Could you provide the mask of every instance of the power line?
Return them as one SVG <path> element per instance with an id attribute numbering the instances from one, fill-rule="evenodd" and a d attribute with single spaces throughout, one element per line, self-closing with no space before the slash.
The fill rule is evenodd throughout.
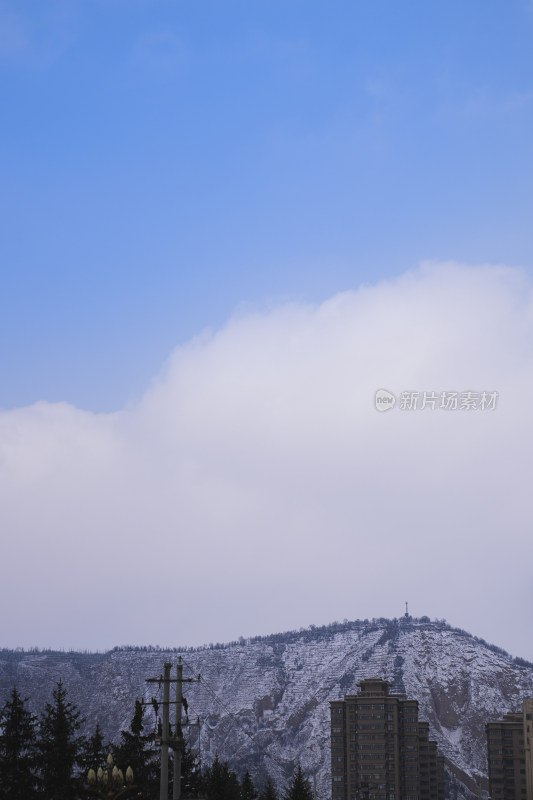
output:
<path id="1" fill-rule="evenodd" d="M 253 742 L 255 749 L 270 760 L 284 771 L 285 767 L 292 762 L 287 761 L 283 762 L 271 754 L 266 750 L 261 748 L 258 746 L 256 737 L 244 728 L 238 718 L 219 697 L 206 679 L 202 678 L 201 682 L 203 686 L 205 686 L 228 716 L 232 719 L 235 724 L 245 736 L 249 738 Z M 192 665 L 184 661 L 183 663 L 194 671 Z M 312 697 L 315 698 L 317 693 Z"/>

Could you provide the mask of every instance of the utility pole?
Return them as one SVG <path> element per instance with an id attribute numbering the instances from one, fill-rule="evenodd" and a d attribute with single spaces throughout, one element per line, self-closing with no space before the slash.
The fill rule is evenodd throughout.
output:
<path id="1" fill-rule="evenodd" d="M 181 793 L 181 775 L 182 745 L 183 741 L 181 725 L 183 697 L 182 689 L 183 677 L 183 666 L 181 662 L 181 657 L 179 657 L 177 668 L 176 686 L 175 723 L 175 733 L 173 755 L 173 800 L 179 800 Z"/>
<path id="2" fill-rule="evenodd" d="M 159 800 L 168 800 L 168 746 L 169 724 L 170 683 L 170 677 L 171 663 L 164 663 L 163 694 L 163 716 L 161 746 L 161 767 L 160 790 L 160 796 Z"/>
<path id="3" fill-rule="evenodd" d="M 180 800 L 181 792 L 181 770 L 183 743 L 181 710 L 184 702 L 182 687 L 183 683 L 200 682 L 200 675 L 195 678 L 183 678 L 183 667 L 180 656 L 177 668 L 177 676 L 174 680 L 170 677 L 171 663 L 164 663 L 164 674 L 158 678 L 148 678 L 145 682 L 163 684 L 163 702 L 161 746 L 161 771 L 159 800 L 168 800 L 168 785 L 169 781 L 168 758 L 169 745 L 173 752 L 173 800 Z M 174 735 L 169 738 L 170 726 L 170 683 L 176 683 L 175 712 L 175 726 Z"/>

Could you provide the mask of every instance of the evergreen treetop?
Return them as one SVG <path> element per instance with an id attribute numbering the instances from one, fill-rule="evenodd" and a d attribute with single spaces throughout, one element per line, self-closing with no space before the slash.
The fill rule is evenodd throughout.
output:
<path id="1" fill-rule="evenodd" d="M 80 750 L 79 763 L 83 776 L 86 776 L 89 769 L 94 769 L 95 771 L 104 764 L 110 747 L 104 744 L 104 737 L 102 731 L 97 721 L 93 736 L 83 739 Z"/>
<path id="2" fill-rule="evenodd" d="M 266 784 L 263 790 L 259 796 L 259 800 L 279 800 L 277 792 L 275 787 L 270 777 L 268 777 Z"/>
<path id="3" fill-rule="evenodd" d="M 83 738 L 76 735 L 82 723 L 79 711 L 75 705 L 69 702 L 63 685 L 60 680 L 52 693 L 52 703 L 47 703 L 40 719 L 37 743 L 42 792 L 40 796 L 45 800 L 76 800 L 76 780 L 74 776 L 74 770 L 78 763 Z"/>
<path id="4" fill-rule="evenodd" d="M 36 771 L 36 719 L 25 707 L 25 701 L 14 686 L 11 696 L 0 711 L 0 800 L 32 800 L 36 795 L 37 778 Z"/>
<path id="5" fill-rule="evenodd" d="M 234 771 L 230 771 L 227 762 L 221 762 L 217 753 L 212 765 L 206 769 L 203 778 L 203 789 L 207 800 L 241 800 L 240 795 L 240 787 L 238 779 Z"/>
<path id="6" fill-rule="evenodd" d="M 129 766 L 133 771 L 134 784 L 138 787 L 137 798 L 151 798 L 154 794 L 158 784 L 158 756 L 154 748 L 154 735 L 150 733 L 144 733 L 144 705 L 136 699 L 134 713 L 129 730 L 122 730 L 120 736 L 120 743 L 113 748 L 114 759 L 124 774 Z"/>
<path id="7" fill-rule="evenodd" d="M 298 764 L 296 773 L 284 794 L 284 800 L 313 800 L 313 793 L 309 781 L 305 778 L 300 764 Z"/>
<path id="8" fill-rule="evenodd" d="M 243 779 L 241 783 L 240 792 L 240 796 L 241 800 L 257 800 L 258 795 L 248 770 L 246 770 Z"/>

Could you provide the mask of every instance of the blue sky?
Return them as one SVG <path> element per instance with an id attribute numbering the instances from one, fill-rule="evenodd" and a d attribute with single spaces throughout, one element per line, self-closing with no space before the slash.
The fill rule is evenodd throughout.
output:
<path id="1" fill-rule="evenodd" d="M 522 656 L 533 658 L 527 631 L 533 598 L 530 466 L 533 442 L 533 240 L 533 3 L 513 0 L 224 1 L 184 0 L 0 0 L 0 366 L 0 527 L 11 568 L 0 584 L 0 606 L 22 598 L 0 626 L 0 645 L 106 648 L 119 644 L 200 644 L 350 618 L 399 616 L 407 599 L 412 614 L 444 618 Z M 374 392 L 381 387 L 392 392 L 497 391 L 500 401 L 494 412 L 374 411 Z M 382 555 L 383 583 L 364 568 L 378 547 Z M 177 619 L 176 592 L 194 600 Z"/>
<path id="2" fill-rule="evenodd" d="M 0 3 L 0 41 L 2 282 L 0 407 L 9 408 L 42 400 L 64 400 L 94 411 L 113 411 L 138 397 L 174 347 L 207 327 L 216 329 L 242 304 L 260 305 L 288 298 L 319 301 L 336 292 L 402 273 L 425 259 L 531 266 L 533 67 L 533 6 L 525 2 L 317 2 L 203 2 L 128 0 L 41 3 L 21 0 Z"/>

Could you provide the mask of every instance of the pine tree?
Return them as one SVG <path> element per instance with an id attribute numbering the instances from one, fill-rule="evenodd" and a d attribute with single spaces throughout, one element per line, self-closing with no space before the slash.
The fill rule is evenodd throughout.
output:
<path id="1" fill-rule="evenodd" d="M 205 771 L 203 779 L 203 789 L 207 800 L 240 800 L 240 787 L 238 779 L 235 772 L 229 770 L 227 762 L 220 762 L 217 752 L 213 764 Z"/>
<path id="2" fill-rule="evenodd" d="M 74 800 L 76 796 L 76 777 L 74 773 L 78 762 L 83 738 L 75 736 L 82 723 L 78 709 L 67 700 L 66 692 L 60 680 L 52 694 L 53 703 L 47 703 L 40 719 L 38 745 L 38 762 L 40 767 L 42 792 L 40 796 L 45 800 Z"/>
<path id="3" fill-rule="evenodd" d="M 245 774 L 242 781 L 240 789 L 240 796 L 241 800 L 257 800 L 258 795 L 248 770 L 246 770 Z"/>
<path id="4" fill-rule="evenodd" d="M 267 782 L 264 788 L 259 797 L 259 800 L 278 800 L 278 795 L 273 783 L 269 776 Z"/>
<path id="5" fill-rule="evenodd" d="M 97 721 L 94 733 L 91 737 L 83 739 L 81 744 L 79 760 L 79 764 L 83 777 L 86 777 L 87 773 L 91 768 L 96 771 L 100 766 L 104 767 L 109 748 L 104 745 L 104 737 L 98 722 Z"/>
<path id="6" fill-rule="evenodd" d="M 313 800 L 313 793 L 309 781 L 304 777 L 301 766 L 299 763 L 297 770 L 289 786 L 286 790 L 284 796 L 284 800 Z"/>
<path id="7" fill-rule="evenodd" d="M 0 711 L 0 800 L 31 800 L 36 797 L 36 757 L 35 748 L 36 736 L 35 729 L 36 719 L 25 707 L 25 703 L 14 686 L 9 699 Z"/>
<path id="8" fill-rule="evenodd" d="M 144 707 L 138 699 L 135 703 L 135 709 L 129 730 L 122 730 L 120 735 L 121 739 L 119 745 L 113 748 L 115 762 L 125 774 L 128 767 L 132 767 L 134 778 L 134 783 L 138 788 L 137 798 L 152 798 L 158 786 L 158 758 L 154 748 L 154 735 L 144 733 Z"/>
<path id="9" fill-rule="evenodd" d="M 190 747 L 186 745 L 183 751 L 181 765 L 182 787 L 182 796 L 185 798 L 198 797 L 201 793 L 202 781 L 202 777 L 197 759 L 191 751 Z"/>

